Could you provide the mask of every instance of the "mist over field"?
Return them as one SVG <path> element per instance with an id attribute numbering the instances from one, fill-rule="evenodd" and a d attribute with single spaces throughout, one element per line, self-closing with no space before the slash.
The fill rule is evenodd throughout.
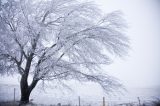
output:
<path id="1" fill-rule="evenodd" d="M 104 94 L 104 91 L 97 85 L 93 83 L 85 83 L 81 84 L 77 82 L 73 81 L 70 81 L 70 86 L 72 89 L 72 90 L 56 87 L 51 86 L 51 85 L 46 88 L 42 89 L 42 85 L 41 82 L 33 92 L 30 99 L 31 99 L 33 103 L 40 104 L 46 104 L 46 105 L 62 103 L 63 104 L 70 104 L 74 105 L 78 104 L 78 99 L 79 95 L 81 99 L 81 104 L 84 105 L 91 104 L 89 105 L 95 106 L 102 105 L 103 99 L 104 96 L 106 100 L 106 104 L 111 105 L 111 106 L 116 104 L 131 103 L 138 104 L 138 96 L 140 99 L 141 103 L 146 103 L 151 102 L 160 98 L 160 87 L 141 88 L 141 87 L 138 88 L 134 87 L 126 87 L 126 91 L 125 91 L 122 93 L 117 93 L 116 91 L 115 95 L 108 95 Z M 2 79 L 1 77 L 0 90 L 0 101 L 13 101 L 14 99 L 14 88 L 16 89 L 16 93 L 15 98 L 16 96 L 16 101 L 19 101 L 20 97 L 20 89 L 18 84 L 18 77 L 15 81 L 15 78 L 13 77 L 7 79 L 7 81 Z M 14 81 L 14 85 L 13 83 Z"/>

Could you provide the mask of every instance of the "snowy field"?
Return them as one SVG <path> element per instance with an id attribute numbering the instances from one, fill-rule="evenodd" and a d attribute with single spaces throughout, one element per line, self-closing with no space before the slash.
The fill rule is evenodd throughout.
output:
<path id="1" fill-rule="evenodd" d="M 40 104 L 46 104 L 46 105 L 62 103 L 60 104 L 71 104 L 72 106 L 75 105 L 75 106 L 78 105 L 78 97 L 80 96 L 81 105 L 87 106 L 91 105 L 92 106 L 102 106 L 103 98 L 104 96 L 105 98 L 105 102 L 110 106 L 112 106 L 116 104 L 122 104 L 127 103 L 138 104 L 138 96 L 140 99 L 140 101 L 141 105 L 143 103 L 150 102 L 157 99 L 158 98 L 160 98 L 160 88 L 156 87 L 152 88 L 126 88 L 127 90 L 128 91 L 122 94 L 112 96 L 110 95 L 105 95 L 103 91 L 104 90 L 101 90 L 99 86 L 88 83 L 80 85 L 75 82 L 70 82 L 71 84 L 71 88 L 73 88 L 73 91 L 68 90 L 60 88 L 52 87 L 54 88 L 48 87 L 42 90 L 42 84 L 39 83 L 37 87 L 35 88 L 31 94 L 30 99 L 33 103 Z M 14 99 L 14 87 L 15 89 L 15 98 L 17 102 L 20 98 L 19 79 L 18 75 L 17 78 L 13 77 L 9 77 L 5 76 L 7 77 L 1 77 L 0 80 L 0 102 L 5 101 L 13 101 Z"/>
<path id="2" fill-rule="evenodd" d="M 68 104 L 77 105 L 78 103 L 78 93 L 72 92 L 74 93 L 69 92 L 65 92 L 65 89 L 61 94 L 60 90 L 53 89 L 49 89 L 43 90 L 39 88 L 41 87 L 37 87 L 32 93 L 31 97 L 29 98 L 31 99 L 33 103 L 40 104 L 46 104 L 46 105 L 62 103 L 60 104 Z M 129 103 L 138 104 L 138 98 L 139 96 L 141 104 L 155 100 L 155 99 L 160 97 L 159 89 L 144 88 L 138 89 L 133 88 L 135 89 L 130 89 L 130 92 L 127 93 L 122 96 L 123 95 L 117 96 L 105 96 L 106 101 L 106 105 L 107 104 L 110 106 L 117 104 Z M 14 87 L 16 90 L 15 97 L 17 102 L 20 98 L 20 94 L 19 87 L 18 85 L 13 85 L 1 84 L 0 87 L 0 101 L 13 101 L 14 99 Z M 81 97 L 81 104 L 87 106 L 91 105 L 92 106 L 98 106 L 102 105 L 102 99 L 103 95 L 99 95 L 95 96 L 96 93 L 92 95 L 90 94 L 89 93 L 87 97 L 87 91 L 86 94 L 83 92 L 80 97 Z"/>

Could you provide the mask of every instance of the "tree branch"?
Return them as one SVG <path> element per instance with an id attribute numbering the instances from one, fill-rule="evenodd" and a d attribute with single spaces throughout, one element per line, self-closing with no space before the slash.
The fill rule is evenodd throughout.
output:
<path id="1" fill-rule="evenodd" d="M 21 63 L 14 57 L 8 54 L 1 54 L 1 56 L 6 57 L 6 58 L 12 60 L 10 61 L 14 61 L 17 65 L 19 73 L 22 74 L 24 73 L 24 69 L 21 67 Z"/>
<path id="2" fill-rule="evenodd" d="M 25 52 L 22 45 L 20 43 L 17 38 L 14 38 L 15 41 L 19 46 L 21 50 L 21 52 L 23 55 L 21 57 L 24 55 L 24 56 L 27 60 L 28 57 Z M 21 62 L 21 59 L 20 60 Z"/>

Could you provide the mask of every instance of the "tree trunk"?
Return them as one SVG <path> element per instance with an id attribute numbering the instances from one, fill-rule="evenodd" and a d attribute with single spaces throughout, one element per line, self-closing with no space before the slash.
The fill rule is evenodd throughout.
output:
<path id="1" fill-rule="evenodd" d="M 31 64 L 33 56 L 33 52 L 28 58 L 27 61 L 24 73 L 21 77 L 20 86 L 21 91 L 21 95 L 20 104 L 27 104 L 29 101 L 30 94 L 36 85 L 38 81 L 38 80 L 33 79 L 33 80 L 30 86 L 28 84 L 28 80 L 27 82 L 28 77 Z"/>
<path id="2" fill-rule="evenodd" d="M 26 75 L 22 75 L 20 83 L 21 97 L 21 101 L 20 99 L 21 104 L 25 104 L 29 102 L 29 99 L 30 93 L 27 80 L 27 76 Z"/>
<path id="3" fill-rule="evenodd" d="M 32 91 L 35 87 L 38 81 L 39 80 L 33 80 L 30 86 L 28 86 L 28 83 L 26 77 L 22 75 L 21 82 L 20 83 L 21 95 L 20 104 L 25 104 L 29 103 L 29 98 Z"/>
<path id="4" fill-rule="evenodd" d="M 29 98 L 31 91 L 30 93 L 29 89 L 21 89 L 21 101 L 20 99 L 21 104 L 25 104 L 29 103 Z"/>

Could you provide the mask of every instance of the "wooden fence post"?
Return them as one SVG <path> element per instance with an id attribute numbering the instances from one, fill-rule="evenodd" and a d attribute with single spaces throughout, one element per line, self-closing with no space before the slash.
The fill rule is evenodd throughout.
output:
<path id="1" fill-rule="evenodd" d="M 141 106 L 141 102 L 139 97 L 137 97 L 139 105 L 140 106 Z"/>
<path id="2" fill-rule="evenodd" d="M 105 97 L 103 97 L 103 106 L 105 106 Z"/>
<path id="3" fill-rule="evenodd" d="M 15 95 L 16 89 L 14 87 L 14 103 L 15 101 Z"/>
<path id="4" fill-rule="evenodd" d="M 80 101 L 80 95 L 79 98 L 78 96 L 79 106 L 81 106 Z"/>

